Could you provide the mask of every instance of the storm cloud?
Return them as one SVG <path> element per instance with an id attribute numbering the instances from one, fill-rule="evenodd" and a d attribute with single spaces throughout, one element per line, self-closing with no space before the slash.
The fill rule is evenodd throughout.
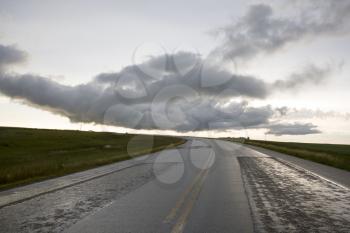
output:
<path id="1" fill-rule="evenodd" d="M 221 94 L 221 97 L 227 96 L 241 96 L 253 98 L 266 98 L 269 94 L 270 85 L 260 79 L 247 75 L 240 75 L 234 74 L 221 67 L 216 64 L 213 64 L 197 55 L 186 52 L 178 52 L 180 53 L 158 56 L 150 59 L 141 64 L 130 65 L 126 67 L 119 72 L 113 73 L 103 73 L 94 78 L 95 83 L 113 85 L 117 88 L 120 95 L 134 101 L 140 97 L 143 99 L 153 99 L 157 93 L 166 86 L 177 85 L 183 85 L 189 87 L 203 95 L 211 96 Z"/>
<path id="2" fill-rule="evenodd" d="M 330 75 L 335 69 L 329 65 L 327 65 L 323 67 L 319 67 L 312 64 L 311 65 L 305 66 L 301 71 L 290 74 L 287 78 L 282 80 L 278 80 L 273 84 L 273 88 L 277 89 L 282 91 L 287 89 L 294 90 L 308 84 L 317 85 L 321 83 L 323 81 L 330 76 Z"/>
<path id="3" fill-rule="evenodd" d="M 222 64 L 211 59 L 202 58 L 199 54 L 184 52 L 154 56 L 144 62 L 127 66 L 118 72 L 101 73 L 85 84 L 73 86 L 64 85 L 43 76 L 27 74 L 17 74 L 7 71 L 7 67 L 24 62 L 27 56 L 25 52 L 19 50 L 14 46 L 0 45 L 0 92 L 9 97 L 68 118 L 73 122 L 83 122 L 119 126 L 135 129 L 175 130 L 181 132 L 223 129 L 243 129 L 247 128 L 266 129 L 268 134 L 281 135 L 298 135 L 319 133 L 315 125 L 307 123 L 270 123 L 279 121 L 278 117 L 285 117 L 289 112 L 289 108 L 274 108 L 268 105 L 253 108 L 249 103 L 253 99 L 264 100 L 277 91 L 294 90 L 302 87 L 306 84 L 319 84 L 334 71 L 331 66 L 320 67 L 313 65 L 306 66 L 301 70 L 295 72 L 286 78 L 270 83 L 253 76 L 233 73 Z M 348 11 L 349 5 L 346 1 L 339 0 L 339 5 L 326 0 L 309 2 L 311 6 L 320 6 L 310 14 L 305 14 L 310 6 L 304 6 L 299 18 L 285 18 L 277 16 L 271 6 L 261 4 L 251 6 L 246 14 L 237 23 L 224 28 L 225 42 L 216 50 L 225 57 L 248 59 L 260 53 L 269 53 L 281 48 L 287 44 L 311 36 L 344 32 L 347 20 L 342 21 L 343 17 L 349 17 Z"/>
<path id="4" fill-rule="evenodd" d="M 297 123 L 284 123 L 272 124 L 266 127 L 268 128 L 267 134 L 270 134 L 278 136 L 285 135 L 301 135 L 316 134 L 321 133 L 321 131 L 317 129 L 317 126 L 310 123 L 299 123 L 295 122 Z"/>
<path id="5" fill-rule="evenodd" d="M 234 75 L 220 68 L 211 65 L 204 68 L 204 62 L 200 59 L 193 67 L 189 61 L 194 54 L 181 53 L 170 56 L 154 58 L 142 64 L 129 66 L 116 73 L 106 73 L 98 75 L 90 83 L 74 86 L 63 85 L 48 78 L 29 74 L 24 75 L 2 72 L 0 79 L 0 92 L 9 97 L 22 101 L 27 104 L 67 117 L 74 122 L 90 122 L 121 126 L 136 129 L 171 129 L 179 131 L 202 130 L 225 128 L 237 128 L 252 127 L 262 124 L 266 124 L 274 113 L 271 107 L 250 108 L 247 101 L 232 101 L 234 97 L 264 98 L 269 94 L 268 89 L 270 85 L 259 79 L 249 76 Z M 209 76 L 220 80 L 208 83 L 202 76 Z M 187 60 L 182 62 L 180 68 L 175 65 L 179 58 Z M 160 61 L 165 59 L 164 64 Z"/>
<path id="6" fill-rule="evenodd" d="M 282 118 L 288 120 L 310 119 L 323 119 L 336 118 L 344 120 L 350 120 L 350 113 L 346 112 L 327 111 L 323 111 L 319 109 L 313 110 L 315 109 L 300 108 L 302 109 L 294 108 L 289 108 L 285 106 L 284 107 L 276 108 L 276 109 L 280 114 L 280 118 Z"/>
<path id="7" fill-rule="evenodd" d="M 1 45 L 0 43 L 0 71 L 6 67 L 7 66 L 22 63 L 26 61 L 27 57 L 27 53 L 18 49 L 13 45 Z"/>
<path id="8" fill-rule="evenodd" d="M 271 6 L 266 4 L 261 4 L 251 5 L 248 10 L 238 21 L 219 30 L 219 34 L 223 36 L 223 41 L 221 45 L 214 52 L 225 59 L 240 59 L 244 60 L 252 58 L 258 54 L 275 52 L 289 44 L 295 42 L 308 38 L 313 38 L 321 36 L 330 36 L 342 34 L 346 34 L 349 32 L 350 12 L 350 1 L 346 0 L 311 0 L 307 1 L 294 1 L 289 5 L 294 5 L 294 15 L 282 16 Z"/>

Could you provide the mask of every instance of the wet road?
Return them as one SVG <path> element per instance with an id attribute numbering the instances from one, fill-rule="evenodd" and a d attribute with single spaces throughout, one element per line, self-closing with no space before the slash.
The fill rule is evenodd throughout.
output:
<path id="1" fill-rule="evenodd" d="M 0 232 L 202 232 L 350 232 L 350 194 L 349 189 L 326 180 L 297 166 L 292 165 L 280 159 L 268 156 L 237 144 L 214 140 L 193 140 L 175 149 L 164 151 L 138 160 L 135 166 L 53 192 L 41 195 L 25 201 L 0 208 Z"/>

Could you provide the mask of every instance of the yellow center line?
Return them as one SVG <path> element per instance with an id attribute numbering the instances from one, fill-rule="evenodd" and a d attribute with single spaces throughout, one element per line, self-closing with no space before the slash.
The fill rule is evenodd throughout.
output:
<path id="1" fill-rule="evenodd" d="M 197 174 L 193 181 L 187 189 L 184 191 L 174 207 L 167 216 L 164 221 L 164 223 L 169 223 L 176 215 L 179 210 L 183 204 L 185 202 L 186 198 L 194 188 L 194 187 L 199 180 L 203 175 L 203 174 L 205 171 L 205 169 L 203 169 Z M 207 168 L 211 161 L 211 157 L 214 157 L 210 155 L 205 164 L 205 168 Z"/>
<path id="2" fill-rule="evenodd" d="M 209 169 L 207 169 L 201 178 L 201 179 L 197 184 L 187 204 L 179 217 L 172 230 L 171 233 L 182 233 L 188 218 L 188 217 L 190 214 L 200 192 L 205 179 L 208 173 Z"/>
<path id="3" fill-rule="evenodd" d="M 188 217 L 199 194 L 202 186 L 207 175 L 209 171 L 209 165 L 212 161 L 214 159 L 214 155 L 210 154 L 205 164 L 205 169 L 201 170 L 197 175 L 191 184 L 185 191 L 177 202 L 175 206 L 170 212 L 168 216 L 166 217 L 164 222 L 168 223 L 169 222 L 174 218 L 176 217 L 177 213 L 184 204 L 186 200 L 187 197 L 189 196 L 188 200 L 184 208 L 172 230 L 172 233 L 178 233 L 182 232 Z"/>
<path id="4" fill-rule="evenodd" d="M 176 215 L 179 210 L 185 201 L 186 198 L 190 193 L 193 189 L 195 185 L 199 180 L 202 175 L 203 175 L 204 171 L 205 170 L 201 170 L 196 176 L 193 181 L 182 194 L 180 198 L 178 200 L 176 204 L 172 209 L 165 219 L 164 222 L 167 223 L 171 221 Z"/>

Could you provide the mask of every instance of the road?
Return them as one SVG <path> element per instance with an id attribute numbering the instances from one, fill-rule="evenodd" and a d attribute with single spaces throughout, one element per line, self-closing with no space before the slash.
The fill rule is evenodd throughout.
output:
<path id="1" fill-rule="evenodd" d="M 135 159 L 134 165 L 127 168 L 72 185 L 0 208 L 0 232 L 174 232 L 336 232 L 350 232 L 350 193 L 348 187 L 309 171 L 284 159 L 268 155 L 238 144 L 216 140 L 190 140 L 185 144 L 175 149 L 166 150 L 156 154 Z M 350 176 L 348 172 L 343 172 L 341 179 L 345 176 Z"/>

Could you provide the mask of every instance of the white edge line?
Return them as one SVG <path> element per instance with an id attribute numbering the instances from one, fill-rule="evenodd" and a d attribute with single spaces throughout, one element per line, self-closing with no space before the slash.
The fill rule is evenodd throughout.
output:
<path id="1" fill-rule="evenodd" d="M 270 157 L 274 158 L 279 161 L 283 163 L 285 163 L 294 168 L 298 170 L 301 170 L 314 176 L 324 180 L 335 185 L 347 190 L 350 190 L 350 188 L 347 187 L 336 182 L 321 175 L 317 174 L 316 173 L 306 169 L 298 165 L 288 161 L 284 160 L 286 159 L 277 158 L 272 156 Z"/>

